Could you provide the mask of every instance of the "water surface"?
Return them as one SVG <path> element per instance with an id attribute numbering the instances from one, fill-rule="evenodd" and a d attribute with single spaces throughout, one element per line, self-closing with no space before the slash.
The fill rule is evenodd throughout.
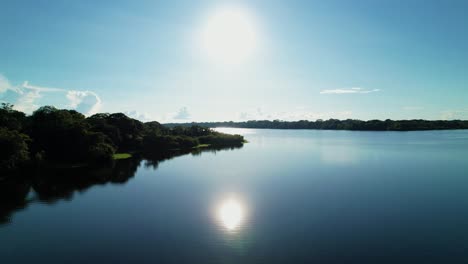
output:
<path id="1" fill-rule="evenodd" d="M 13 182 L 3 187 L 0 227 L 0 263 L 298 263 L 468 263 L 468 131 L 390 132 L 369 132 L 241 129 L 233 131 L 244 134 L 249 143 L 239 149 L 180 156 L 162 162 L 124 161 L 111 168 L 94 171 L 83 171 L 55 176 L 53 181 L 42 180 Z"/>

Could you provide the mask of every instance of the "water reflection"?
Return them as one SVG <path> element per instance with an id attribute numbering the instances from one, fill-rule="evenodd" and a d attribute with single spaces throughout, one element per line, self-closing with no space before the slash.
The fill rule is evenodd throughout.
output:
<path id="1" fill-rule="evenodd" d="M 216 222 L 221 232 L 219 233 L 224 245 L 234 254 L 238 254 L 240 256 L 245 255 L 251 247 L 253 242 L 251 220 L 249 216 L 250 205 L 236 195 L 237 196 L 231 196 L 223 200 L 217 205 L 215 213 Z"/>
<path id="2" fill-rule="evenodd" d="M 240 202 L 234 199 L 228 199 L 222 203 L 218 210 L 218 217 L 222 225 L 229 231 L 233 231 L 239 228 L 243 221 L 245 215 L 245 211 L 243 207 Z"/>
<path id="3" fill-rule="evenodd" d="M 248 135 L 254 134 L 257 132 L 253 129 L 233 128 L 225 127 L 216 127 L 218 128 L 214 128 L 214 130 L 222 133 L 231 134 Z"/>
<path id="4" fill-rule="evenodd" d="M 10 223 L 12 215 L 18 211 L 27 208 L 30 204 L 34 203 L 53 204 L 62 200 L 72 200 L 75 194 L 84 192 L 93 186 L 108 184 L 124 184 L 135 175 L 141 161 L 138 159 L 129 159 L 117 162 L 107 167 L 91 169 L 87 168 L 69 169 L 45 169 L 38 171 L 31 171 L 24 175 L 17 175 L 0 181 L 0 225 Z"/>
<path id="5" fill-rule="evenodd" d="M 184 154 L 201 155 L 202 152 L 216 152 L 221 150 L 236 149 L 234 148 L 214 148 L 210 149 L 200 149 L 193 151 L 163 153 L 150 157 L 137 157 L 130 159 L 122 160 L 101 168 L 52 169 L 43 169 L 35 171 L 23 172 L 16 175 L 12 175 L 4 179 L 0 178 L 0 227 L 5 224 L 9 224 L 14 213 L 24 209 L 34 203 L 52 204 L 64 200 L 72 200 L 76 192 L 81 193 L 96 185 L 113 184 L 124 184 L 133 177 L 141 164 L 148 168 L 156 170 L 159 164 L 164 161 Z"/>

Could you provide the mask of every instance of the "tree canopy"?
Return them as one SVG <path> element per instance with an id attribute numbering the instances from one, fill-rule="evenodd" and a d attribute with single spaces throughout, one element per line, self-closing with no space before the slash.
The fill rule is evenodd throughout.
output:
<path id="1" fill-rule="evenodd" d="M 243 145 L 244 140 L 242 136 L 223 134 L 204 127 L 197 126 L 168 128 L 155 121 L 145 123 L 129 117 L 122 113 L 101 113 L 93 115 L 87 118 L 75 110 L 58 109 L 52 106 L 42 106 L 29 116 L 19 111 L 14 110 L 12 104 L 2 104 L 0 110 L 0 170 L 12 170 L 21 166 L 29 161 L 36 163 L 93 163 L 100 164 L 111 161 L 115 152 L 133 152 L 151 155 L 157 153 L 194 148 L 200 144 L 209 144 L 214 147 Z"/>

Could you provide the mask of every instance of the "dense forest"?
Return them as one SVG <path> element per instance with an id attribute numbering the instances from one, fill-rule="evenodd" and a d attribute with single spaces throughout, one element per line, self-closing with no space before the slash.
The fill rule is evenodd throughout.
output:
<path id="1" fill-rule="evenodd" d="M 77 166 L 77 164 L 101 164 L 111 161 L 116 153 L 136 153 L 147 156 L 159 156 L 163 153 L 174 151 L 188 150 L 203 146 L 216 148 L 241 146 L 245 140 L 242 136 L 223 134 L 204 127 L 196 126 L 173 127 L 168 128 L 155 121 L 144 123 L 120 113 L 100 113 L 87 117 L 74 110 L 57 109 L 51 106 L 44 106 L 35 111 L 30 115 L 14 110 L 11 104 L 3 103 L 0 108 L 0 171 L 13 171 L 20 168 L 50 164 L 61 164 Z"/>
<path id="2" fill-rule="evenodd" d="M 345 120 L 340 120 L 334 119 L 324 120 L 313 121 L 302 120 L 298 121 L 284 121 L 276 120 L 272 121 L 266 120 L 239 122 L 210 122 L 188 123 L 178 123 L 163 124 L 169 128 L 179 126 L 187 127 L 190 126 L 197 126 L 209 128 L 221 127 L 242 128 L 269 129 L 306 129 L 329 130 L 349 130 L 372 131 L 407 131 L 430 130 L 468 129 L 468 121 L 454 120 L 450 121 L 442 120 L 435 121 L 421 120 L 390 120 L 388 119 L 384 121 L 378 120 L 373 120 L 365 121 L 349 119 Z"/>

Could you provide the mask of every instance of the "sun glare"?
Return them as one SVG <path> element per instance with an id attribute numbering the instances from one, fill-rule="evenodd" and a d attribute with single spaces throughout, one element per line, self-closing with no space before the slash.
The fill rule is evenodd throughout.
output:
<path id="1" fill-rule="evenodd" d="M 240 203 L 235 200 L 231 199 L 224 202 L 223 202 L 219 209 L 218 214 L 219 219 L 221 223 L 227 230 L 232 231 L 238 228 L 241 224 L 244 217 L 244 210 Z"/>
<path id="2" fill-rule="evenodd" d="M 218 62 L 229 64 L 237 64 L 243 62 L 251 56 L 257 45 L 257 34 L 253 19 L 246 10 L 239 8 L 221 8 L 212 13 L 204 23 L 200 34 L 201 48 L 211 60 Z"/>

